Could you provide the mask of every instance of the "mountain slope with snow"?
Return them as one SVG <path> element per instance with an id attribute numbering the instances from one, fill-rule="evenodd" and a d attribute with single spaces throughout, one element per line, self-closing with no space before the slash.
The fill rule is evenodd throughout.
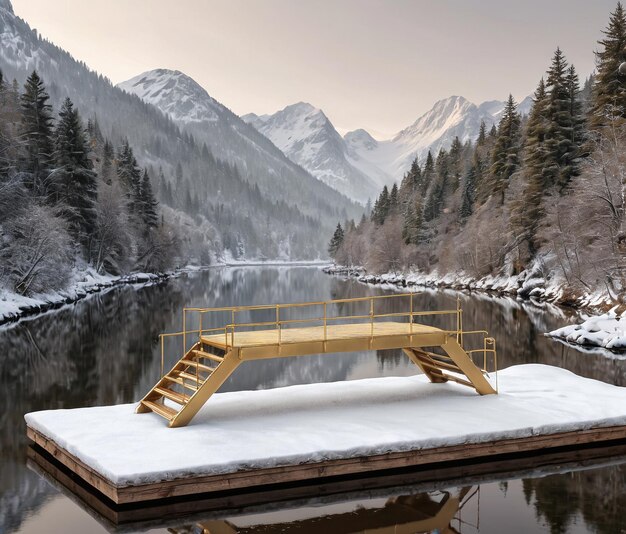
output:
<path id="1" fill-rule="evenodd" d="M 241 242 L 246 253 L 274 257 L 294 255 L 299 258 L 313 258 L 325 253 L 328 234 L 337 221 L 361 215 L 358 206 L 312 176 L 290 160 L 264 136 L 216 101 L 191 79 L 173 71 L 161 71 L 154 76 L 154 83 L 161 83 L 159 96 L 145 85 L 146 101 L 113 85 L 109 80 L 45 38 L 14 14 L 9 0 L 0 0 L 0 68 L 6 80 L 16 79 L 20 87 L 35 68 L 42 77 L 56 112 L 65 97 L 70 97 L 84 120 L 95 118 L 102 133 L 118 148 L 127 137 L 140 165 L 148 168 L 154 181 L 162 168 L 165 181 L 178 187 L 176 210 L 190 210 L 191 202 L 184 202 L 187 196 L 215 228 L 210 238 L 217 248 L 227 242 Z M 163 111 L 157 104 L 170 106 Z M 182 119 L 190 113 L 191 121 Z M 180 168 L 180 179 L 175 178 Z M 171 90 L 171 99 L 166 93 Z"/>
<path id="2" fill-rule="evenodd" d="M 321 180 L 356 199 L 375 198 L 368 184 L 374 184 L 377 189 L 400 181 L 415 157 L 422 162 L 430 149 L 435 154 L 441 149 L 448 149 L 456 135 L 463 142 L 477 138 L 482 120 L 489 129 L 499 121 L 505 105 L 504 101 L 487 101 L 477 106 L 461 96 L 454 96 L 441 100 L 412 124 L 389 139 L 377 140 L 364 129 L 355 130 L 347 133 L 341 138 L 330 121 L 322 111 L 306 103 L 293 104 L 274 114 L 258 116 L 252 113 L 241 117 L 247 122 L 268 137 L 291 159 L 304 167 Z M 522 115 L 528 114 L 533 100 L 528 96 L 517 108 Z M 369 179 L 365 182 L 363 175 Z"/>
<path id="3" fill-rule="evenodd" d="M 312 177 L 305 169 L 289 158 L 265 136 L 211 96 L 203 87 L 190 77 L 179 71 L 164 69 L 147 71 L 116 86 L 158 108 L 182 128 L 193 135 L 196 140 L 207 145 L 215 155 L 237 165 L 247 181 L 258 184 L 262 191 L 281 197 L 286 197 L 290 203 L 304 204 L 316 198 L 335 198 L 347 208 L 351 209 L 347 198 L 340 199 L 336 191 Z"/>
<path id="4" fill-rule="evenodd" d="M 272 115 L 259 116 L 254 114 L 245 115 L 241 118 L 267 137 L 289 158 L 306 169 L 316 178 L 352 198 L 364 203 L 377 194 L 380 185 L 355 166 L 350 163 L 346 143 L 323 112 L 307 103 L 301 102 L 286 107 Z"/>

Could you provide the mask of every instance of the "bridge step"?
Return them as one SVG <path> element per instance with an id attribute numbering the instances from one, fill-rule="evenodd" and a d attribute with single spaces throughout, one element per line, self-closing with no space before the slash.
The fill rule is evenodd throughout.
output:
<path id="1" fill-rule="evenodd" d="M 141 405 L 147 408 L 151 411 L 163 417 L 169 421 L 171 421 L 178 413 L 177 411 L 163 404 L 160 404 L 152 401 L 146 400 L 142 400 Z"/>
<path id="2" fill-rule="evenodd" d="M 156 386 L 153 391 L 181 405 L 185 405 L 188 401 L 190 397 L 182 393 L 177 392 L 166 388 Z"/>
<path id="3" fill-rule="evenodd" d="M 193 355 L 199 358 L 209 359 L 211 360 L 219 363 L 223 361 L 223 356 L 221 356 L 200 350 L 193 350 Z"/>
<path id="4" fill-rule="evenodd" d="M 197 342 L 174 366 L 169 372 L 165 374 L 140 402 L 137 408 L 137 413 L 154 412 L 168 420 L 170 426 L 181 426 L 176 423 L 177 417 L 182 417 L 183 425 L 187 423 L 204 403 L 201 399 L 194 400 L 200 392 L 207 398 L 219 387 L 232 371 L 229 369 L 236 367 L 238 363 L 233 364 L 232 358 L 229 365 L 227 355 L 222 351 L 223 356 L 205 351 L 202 342 Z M 179 410 L 163 404 L 164 399 L 168 399 L 181 406 Z M 192 358 L 202 358 L 210 360 L 216 364 L 213 368 Z M 171 389 L 177 387 L 183 391 Z M 226 369 L 219 369 L 226 364 Z M 214 350 L 213 346 L 208 350 Z"/>
<path id="5" fill-rule="evenodd" d="M 200 370 L 211 373 L 216 369 L 214 367 L 210 367 L 195 361 L 186 359 L 184 359 L 179 362 L 182 364 L 189 366 L 197 367 Z"/>

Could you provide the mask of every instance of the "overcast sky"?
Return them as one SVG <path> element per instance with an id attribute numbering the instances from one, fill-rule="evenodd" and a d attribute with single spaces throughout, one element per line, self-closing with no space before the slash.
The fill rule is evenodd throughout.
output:
<path id="1" fill-rule="evenodd" d="M 459 94 L 474 102 L 505 98 L 510 91 L 519 100 L 531 93 L 547 67 L 557 44 L 585 78 L 593 69 L 596 44 L 617 0 L 411 0 L 13 0 L 14 10 L 42 34 L 116 83 L 158 67 L 181 70 L 195 79 L 215 98 L 237 113 L 270 113 L 300 100 L 322 108 L 340 131 L 364 127 L 376 135 L 390 135 L 409 125 L 438 99 Z"/>

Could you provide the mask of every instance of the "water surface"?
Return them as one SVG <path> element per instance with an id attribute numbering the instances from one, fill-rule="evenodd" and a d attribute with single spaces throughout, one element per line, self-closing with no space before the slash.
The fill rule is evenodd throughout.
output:
<path id="1" fill-rule="evenodd" d="M 160 376 L 159 332 L 181 330 L 183 306 L 221 306 L 327 300 L 389 293 L 394 289 L 366 286 L 354 281 L 326 275 L 315 267 L 265 267 L 214 268 L 147 287 L 120 287 L 56 311 L 0 329 L 0 404 L 0 532 L 105 532 L 105 527 L 77 504 L 27 468 L 24 412 L 133 402 L 142 397 Z M 428 512 L 447 495 L 448 500 L 463 493 L 467 500 L 453 526 L 460 532 L 596 532 L 617 533 L 626 529 L 626 458 L 606 466 L 551 475 L 488 481 L 475 485 L 430 490 L 407 487 L 355 498 L 337 499 L 332 503 L 304 503 L 227 518 L 239 531 L 262 532 L 316 529 L 340 532 L 370 522 L 372 528 L 394 511 L 398 500 L 410 504 L 407 518 Z M 461 297 L 465 329 L 488 329 L 498 342 L 499 367 L 523 363 L 543 363 L 563 367 L 578 374 L 622 386 L 626 385 L 626 361 L 600 351 L 585 353 L 544 337 L 543 333 L 571 320 L 567 313 L 551 306 L 537 307 L 507 299 L 427 289 L 415 295 L 415 309 L 453 309 Z M 245 362 L 223 386 L 222 391 L 276 387 L 294 384 L 413 374 L 418 371 L 399 350 Z M 201 520 L 151 527 L 150 531 L 201 532 Z M 376 313 L 399 310 L 403 305 L 387 300 Z M 453 329 L 454 320 L 441 318 L 431 324 Z M 480 521 L 465 521 L 474 507 Z M 272 320 L 269 311 L 250 320 Z M 172 356 L 177 346 L 170 346 Z"/>

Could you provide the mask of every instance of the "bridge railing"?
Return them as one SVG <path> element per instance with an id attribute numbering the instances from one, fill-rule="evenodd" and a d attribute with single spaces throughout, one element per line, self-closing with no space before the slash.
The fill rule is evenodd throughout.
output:
<path id="1" fill-rule="evenodd" d="M 223 335 L 225 347 L 234 346 L 237 333 L 258 329 L 269 329 L 277 331 L 278 344 L 284 343 L 282 335 L 284 330 L 296 326 L 305 326 L 309 325 L 322 326 L 320 341 L 328 341 L 328 326 L 348 321 L 360 321 L 370 325 L 370 335 L 374 335 L 375 325 L 390 319 L 405 318 L 409 324 L 409 334 L 413 332 L 413 326 L 428 318 L 451 317 L 454 327 L 450 329 L 442 328 L 446 333 L 455 336 L 458 343 L 464 348 L 464 336 L 482 336 L 482 345 L 465 351 L 474 359 L 482 355 L 482 370 L 487 373 L 491 370 L 497 370 L 497 357 L 495 341 L 485 330 L 463 330 L 463 311 L 458 298 L 455 309 L 437 310 L 423 310 L 415 309 L 414 300 L 416 293 L 395 294 L 349 298 L 321 301 L 260 305 L 223 307 L 187 307 L 183 309 L 181 332 L 165 333 L 160 335 L 161 353 L 161 375 L 165 365 L 165 341 L 169 338 L 182 337 L 183 355 L 188 351 L 190 339 L 195 343 L 204 335 Z M 403 299 L 406 303 L 406 311 L 376 311 L 377 304 L 384 302 L 391 303 Z M 258 321 L 238 320 L 242 313 L 269 312 L 272 316 L 271 320 Z M 289 310 L 302 310 L 307 309 L 319 309 L 318 313 L 310 317 L 288 318 Z M 333 308 L 345 306 L 349 308 L 353 305 L 365 306 L 365 312 L 332 313 Z M 206 327 L 208 315 L 210 323 L 222 322 L 222 326 Z M 197 316 L 197 323 L 192 319 Z M 193 321 L 194 327 L 189 328 Z"/>

